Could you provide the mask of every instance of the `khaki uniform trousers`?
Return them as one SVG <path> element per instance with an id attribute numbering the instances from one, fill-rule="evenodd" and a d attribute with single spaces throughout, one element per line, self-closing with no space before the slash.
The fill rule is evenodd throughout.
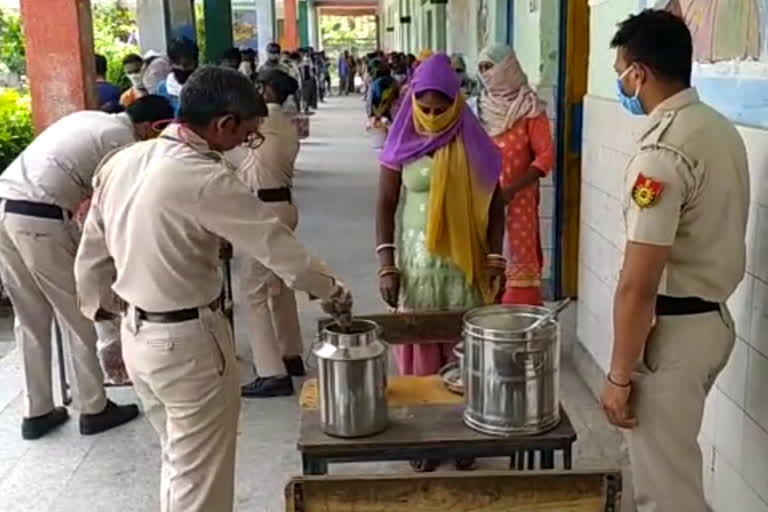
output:
<path id="1" fill-rule="evenodd" d="M 241 276 L 241 283 L 248 307 L 248 325 L 254 365 L 260 377 L 285 376 L 287 372 L 283 360 L 283 356 L 302 355 L 303 347 L 295 293 L 270 270 L 254 259 L 246 257 L 243 261 L 243 268 Z M 298 219 L 296 207 L 288 202 L 282 203 L 271 203 L 281 221 L 293 230 L 297 227 Z"/>
<path id="2" fill-rule="evenodd" d="M 150 421 L 160 436 L 162 449 L 161 512 L 227 512 L 233 510 L 236 442 L 240 405 L 239 369 L 237 365 L 234 342 L 229 322 L 222 313 L 208 307 L 200 308 L 200 318 L 178 323 L 154 323 L 136 320 L 135 308 L 129 307 L 122 321 L 123 354 L 128 373 Z"/>
<path id="3" fill-rule="evenodd" d="M 634 374 L 631 407 L 638 420 L 638 427 L 624 432 L 628 441 L 634 484 L 635 500 L 638 512 L 709 511 L 703 488 L 703 467 L 701 451 L 697 439 L 700 431 L 706 397 L 718 375 L 728 361 L 735 342 L 735 333 L 732 319 L 726 307 L 722 306 L 719 312 L 680 316 L 659 316 L 649 338 L 643 360 Z"/>
<path id="4" fill-rule="evenodd" d="M 14 308 L 15 320 L 14 327 L 15 337 L 21 352 L 25 383 L 25 417 L 35 417 L 50 413 L 54 407 L 52 383 L 52 324 L 55 314 L 62 327 L 62 334 L 68 345 L 66 364 L 70 370 L 70 384 L 75 407 L 83 414 L 101 413 L 107 404 L 103 383 L 103 375 L 97 355 L 97 337 L 94 324 L 81 313 L 78 306 L 74 273 L 74 262 L 79 240 L 79 232 L 74 224 L 68 221 L 27 216 L 5 212 L 4 202 L 0 201 L 0 276 Z"/>

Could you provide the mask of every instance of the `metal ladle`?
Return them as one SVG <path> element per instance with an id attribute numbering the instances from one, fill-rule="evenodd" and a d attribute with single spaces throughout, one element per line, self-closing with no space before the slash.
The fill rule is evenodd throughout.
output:
<path id="1" fill-rule="evenodd" d="M 555 318 L 571 303 L 572 299 L 570 298 L 566 298 L 553 307 L 550 311 L 525 328 L 523 331 L 527 336 L 531 336 L 535 330 L 547 322 Z"/>

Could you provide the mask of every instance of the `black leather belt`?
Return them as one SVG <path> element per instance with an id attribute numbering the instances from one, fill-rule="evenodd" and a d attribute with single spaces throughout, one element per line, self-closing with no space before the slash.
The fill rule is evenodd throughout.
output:
<path id="1" fill-rule="evenodd" d="M 673 297 L 662 295 L 657 296 L 655 312 L 657 316 L 671 316 L 694 315 L 717 311 L 721 308 L 719 303 L 706 301 L 702 299 L 694 297 Z"/>
<path id="2" fill-rule="evenodd" d="M 34 217 L 62 220 L 66 218 L 63 209 L 57 206 L 49 204 L 30 201 L 18 200 L 12 200 L 6 199 L 4 208 L 5 212 Z"/>
<path id="3" fill-rule="evenodd" d="M 145 311 L 139 308 L 136 308 L 138 319 L 153 323 L 178 323 L 199 318 L 199 312 L 197 308 L 184 309 L 165 312 L 151 312 Z"/>
<path id="4" fill-rule="evenodd" d="M 279 188 L 274 188 L 258 189 L 257 196 L 262 202 L 291 202 L 292 198 L 291 189 L 287 187 L 283 187 Z"/>

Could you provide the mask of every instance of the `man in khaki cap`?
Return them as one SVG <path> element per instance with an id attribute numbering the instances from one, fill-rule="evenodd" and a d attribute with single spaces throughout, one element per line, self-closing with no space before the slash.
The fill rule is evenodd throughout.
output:
<path id="1" fill-rule="evenodd" d="M 750 192 L 746 150 L 738 132 L 728 120 L 699 100 L 696 90 L 691 88 L 692 44 L 690 32 L 682 20 L 665 11 L 647 10 L 622 22 L 611 44 L 618 51 L 615 65 L 620 103 L 632 114 L 650 116 L 625 174 L 624 207 L 627 240 L 620 280 L 615 294 L 613 354 L 601 400 L 608 419 L 626 432 L 632 466 L 636 504 L 639 512 L 710 511 L 703 492 L 702 458 L 697 439 L 700 430 L 706 396 L 729 357 L 735 342 L 734 325 L 725 303 L 745 273 L 745 238 Z"/>
<path id="2" fill-rule="evenodd" d="M 66 407 L 54 407 L 51 374 L 52 342 L 51 326 L 55 315 L 66 334 L 73 400 L 80 413 L 80 432 L 85 435 L 97 433 L 124 423 L 136 417 L 139 411 L 135 405 L 118 406 L 106 398 L 102 373 L 97 356 L 97 336 L 93 323 L 82 315 L 77 304 L 73 267 L 79 234 L 71 215 L 91 193 L 91 180 L 101 160 L 109 153 L 122 146 L 158 135 L 153 128 L 157 122 L 171 118 L 173 113 L 169 103 L 159 96 L 145 96 L 129 107 L 125 114 L 111 114 L 95 111 L 82 111 L 65 116 L 44 130 L 11 164 L 0 177 L 0 274 L 14 309 L 16 340 L 20 347 L 25 381 L 25 405 L 22 433 L 23 439 L 37 439 L 68 420 Z"/>
<path id="3" fill-rule="evenodd" d="M 302 357 L 303 347 L 295 293 L 280 278 L 254 258 L 245 258 L 242 265 L 241 286 L 244 290 L 248 307 L 248 328 L 254 363 L 258 377 L 242 387 L 242 396 L 250 398 L 264 398 L 294 394 L 294 389 L 291 377 L 302 377 L 305 373 Z M 260 147 L 251 151 L 248 159 L 239 169 L 239 175 L 257 197 L 272 207 L 276 215 L 285 225 L 294 231 L 298 223 L 298 211 L 292 199 L 294 165 L 300 146 L 296 127 L 280 106 L 299 89 L 297 81 L 279 68 L 260 72 L 257 80 L 262 89 L 269 114 L 260 130 L 266 139 Z"/>
<path id="4" fill-rule="evenodd" d="M 292 287 L 321 298 L 326 311 L 336 315 L 349 314 L 352 297 L 321 260 L 307 253 L 287 226 L 244 185 L 223 153 L 245 143 L 255 148 L 262 139 L 257 128 L 268 111 L 249 79 L 235 70 L 207 66 L 195 73 L 185 85 L 180 100 L 179 124 L 172 125 L 155 141 L 131 146 L 109 158 L 95 176 L 93 199 L 74 268 L 83 312 L 92 319 L 99 309 L 108 307 L 106 288 L 110 288 L 124 302 L 122 331 L 125 365 L 150 419 L 162 439 L 161 509 L 165 512 L 227 512 L 233 509 L 235 453 L 240 402 L 239 372 L 232 332 L 219 304 L 222 287 L 219 252 L 223 239 L 258 259 Z"/>

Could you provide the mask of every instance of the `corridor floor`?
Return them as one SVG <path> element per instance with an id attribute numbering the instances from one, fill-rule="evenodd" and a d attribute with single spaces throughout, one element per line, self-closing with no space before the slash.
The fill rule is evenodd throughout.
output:
<path id="1" fill-rule="evenodd" d="M 155 433 L 144 417 L 128 425 L 88 439 L 77 434 L 75 416 L 65 427 L 40 441 L 26 442 L 20 439 L 19 426 L 23 401 L 21 369 L 17 350 L 0 360 L 0 512 L 151 512 L 159 509 L 159 481 L 160 447 Z M 363 130 L 362 105 L 359 98 L 332 98 L 312 120 L 312 137 L 304 142 L 297 166 L 296 190 L 301 217 L 298 237 L 323 257 L 353 289 L 357 313 L 380 312 L 384 310 L 377 291 L 373 216 L 377 170 L 376 159 Z M 278 512 L 283 510 L 283 488 L 290 478 L 301 473 L 300 460 L 296 450 L 297 412 L 296 398 L 244 401 L 241 417 L 238 450 L 236 509 L 240 512 Z M 579 377 L 566 365 L 561 378 L 561 396 L 579 435 L 574 455 L 576 468 L 619 468 L 624 461 L 618 433 L 606 423 L 598 406 Z M 406 463 L 331 466 L 332 473 L 408 472 Z M 313 324 L 320 315 L 316 306 L 302 300 L 300 306 L 306 348 L 314 338 Z M 121 403 L 136 400 L 130 389 L 110 390 L 110 396 Z M 243 360 L 250 360 L 245 331 L 238 327 L 238 342 Z M 11 322 L 0 320 L 0 338 L 12 338 Z M 481 468 L 500 467 L 498 461 L 483 461 Z M 243 327 L 242 312 L 237 311 L 236 324 Z M 250 377 L 250 369 L 244 364 L 243 381 Z"/>

